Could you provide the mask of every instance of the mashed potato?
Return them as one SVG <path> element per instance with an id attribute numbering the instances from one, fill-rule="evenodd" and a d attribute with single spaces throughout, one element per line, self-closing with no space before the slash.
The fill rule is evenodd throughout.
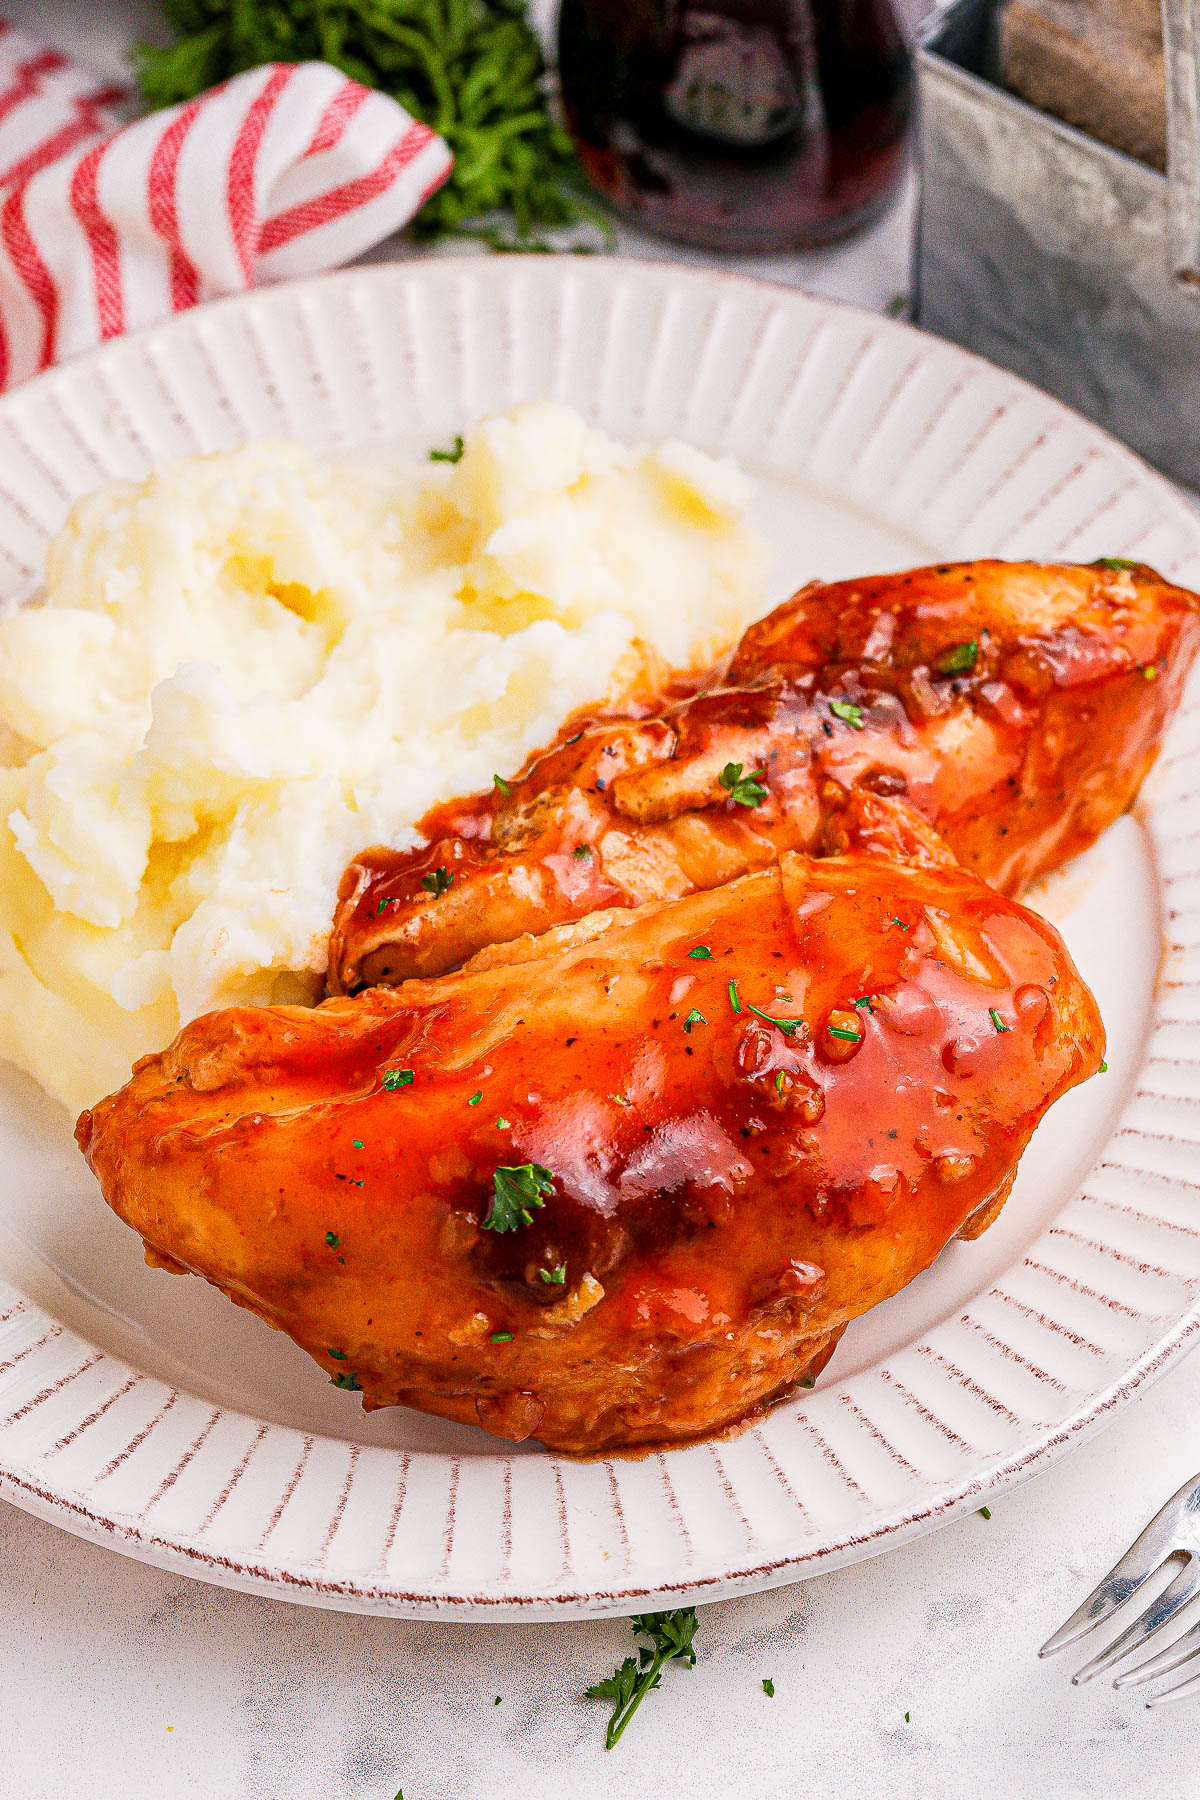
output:
<path id="1" fill-rule="evenodd" d="M 166 1044 L 184 1020 L 215 1006 L 317 996 L 339 875 L 352 854 L 374 842 L 406 847 L 420 840 L 414 825 L 434 802 L 484 786 L 550 737 L 569 711 L 644 678 L 648 650 L 681 664 L 709 655 L 765 608 L 766 552 L 743 518 L 748 484 L 737 469 L 678 443 L 631 453 L 556 405 L 541 402 L 486 421 L 469 434 L 462 460 L 395 471 L 324 465 L 295 444 L 262 444 L 164 469 L 142 485 L 113 484 L 80 503 L 48 553 L 45 601 L 0 616 L 0 1021 L 0 1051 L 76 1110 L 124 1081 L 135 1057 Z"/>

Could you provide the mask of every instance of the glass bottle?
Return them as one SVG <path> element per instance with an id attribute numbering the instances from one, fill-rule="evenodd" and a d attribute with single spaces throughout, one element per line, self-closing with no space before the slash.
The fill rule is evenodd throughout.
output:
<path id="1" fill-rule="evenodd" d="M 912 98 L 912 67 L 890 0 L 597 0 L 561 0 L 559 62 L 565 111 L 584 168 L 592 184 L 619 213 L 653 232 L 715 250 L 775 251 L 812 245 L 850 233 L 869 221 L 886 203 L 903 169 Z"/>

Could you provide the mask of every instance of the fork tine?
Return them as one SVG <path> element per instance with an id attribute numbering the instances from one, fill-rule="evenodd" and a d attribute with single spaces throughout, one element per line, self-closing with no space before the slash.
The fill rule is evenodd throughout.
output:
<path id="1" fill-rule="evenodd" d="M 1167 1501 L 1113 1568 L 1067 1620 L 1045 1641 L 1038 1654 L 1043 1657 L 1055 1653 L 1075 1641 L 1108 1617 L 1129 1599 L 1160 1566 L 1175 1548 L 1175 1525 L 1181 1503 L 1185 1504 L 1198 1485 L 1194 1479 Z"/>
<path id="2" fill-rule="evenodd" d="M 1194 1674 L 1146 1699 L 1146 1707 L 1151 1708 L 1173 1703 L 1191 1696 L 1200 1690 L 1200 1674 Z M 1184 1660 L 1191 1662 L 1197 1654 L 1195 1650 Z"/>
<path id="3" fill-rule="evenodd" d="M 1200 1589 L 1200 1566 L 1195 1559 L 1190 1559 L 1165 1589 L 1157 1595 L 1148 1607 L 1108 1645 L 1080 1669 L 1072 1678 L 1073 1685 L 1081 1685 L 1141 1648 L 1151 1636 L 1167 1625 L 1192 1599 Z M 1140 1669 L 1136 1672 L 1138 1680 L 1145 1678 Z M 1131 1671 L 1123 1680 L 1128 1681 L 1135 1671 Z"/>
<path id="4" fill-rule="evenodd" d="M 1137 1685 L 1150 1681 L 1190 1661 L 1200 1653 L 1200 1622 L 1192 1626 L 1155 1655 L 1116 1678 L 1114 1686 L 1120 1688 Z"/>

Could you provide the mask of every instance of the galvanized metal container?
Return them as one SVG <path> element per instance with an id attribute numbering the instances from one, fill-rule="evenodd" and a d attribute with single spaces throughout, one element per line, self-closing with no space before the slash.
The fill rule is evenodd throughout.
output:
<path id="1" fill-rule="evenodd" d="M 1169 474 L 1200 487 L 1200 161 L 1197 157 L 1196 23 L 1192 3 L 1164 6 L 1168 85 L 1168 176 L 1151 169 L 1027 104 L 998 85 L 995 23 L 998 0 L 958 0 L 925 26 L 918 52 L 922 182 L 914 306 L 920 324 L 1022 375 L 1108 428 Z"/>

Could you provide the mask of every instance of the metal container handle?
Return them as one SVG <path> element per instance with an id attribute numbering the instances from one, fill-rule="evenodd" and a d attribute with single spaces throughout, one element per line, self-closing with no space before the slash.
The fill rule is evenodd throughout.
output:
<path id="1" fill-rule="evenodd" d="M 1168 214 L 1168 251 L 1172 273 L 1177 281 L 1200 288 L 1200 0 L 1162 0 L 1162 12 L 1166 94 L 1169 197 Z"/>

